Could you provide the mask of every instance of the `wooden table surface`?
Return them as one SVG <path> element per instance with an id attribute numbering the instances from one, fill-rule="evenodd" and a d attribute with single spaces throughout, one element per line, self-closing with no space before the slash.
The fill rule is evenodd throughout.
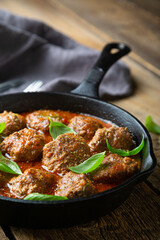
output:
<path id="1" fill-rule="evenodd" d="M 136 88 L 134 94 L 130 97 L 112 102 L 115 104 L 127 110 L 134 115 L 144 124 L 147 115 L 150 114 L 157 123 L 160 124 L 160 71 L 159 67 L 160 61 L 160 41 L 159 43 L 160 35 L 160 18 L 159 14 L 160 10 L 160 4 L 159 0 L 131 0 L 81 0 L 81 1 L 67 0 L 0 0 L 0 7 L 21 15 L 41 20 L 58 30 L 68 35 L 79 42 L 93 48 L 100 49 L 108 42 L 113 41 L 123 41 L 127 43 L 132 47 L 133 51 L 128 57 L 125 57 L 125 62 L 129 65 Z M 148 180 L 136 186 L 134 190 L 127 200 L 118 208 L 106 216 L 92 221 L 88 223 L 68 228 L 50 229 L 29 229 L 5 226 L 0 227 L 0 239 L 3 240 L 9 239 L 14 240 L 49 240 L 53 239 L 64 240 L 83 239 L 102 240 L 107 239 L 111 240 L 142 239 L 147 240 L 154 239 L 152 240 L 160 239 L 160 142 L 160 136 L 155 134 L 151 134 L 155 154 L 158 160 L 158 164 L 155 170 Z"/>

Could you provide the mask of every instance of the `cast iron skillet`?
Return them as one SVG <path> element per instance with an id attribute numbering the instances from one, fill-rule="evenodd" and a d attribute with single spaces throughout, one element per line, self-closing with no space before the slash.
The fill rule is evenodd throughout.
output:
<path id="1" fill-rule="evenodd" d="M 146 179 L 152 172 L 156 164 L 156 159 L 154 155 L 150 136 L 143 124 L 128 112 L 112 104 L 95 99 L 98 98 L 98 86 L 104 75 L 111 65 L 120 58 L 130 52 L 130 48 L 124 44 L 120 43 L 111 43 L 104 48 L 98 60 L 85 80 L 80 85 L 77 89 L 73 90 L 72 93 L 50 93 L 46 92 L 28 93 L 22 93 L 6 95 L 0 97 L 0 112 L 6 110 L 20 113 L 44 108 L 65 110 L 93 115 L 100 118 L 109 120 L 120 126 L 127 126 L 129 131 L 132 132 L 137 145 L 141 142 L 142 134 L 143 133 L 145 137 L 145 146 L 142 153 L 142 164 L 141 171 L 118 186 L 107 191 L 86 197 L 64 201 L 45 202 L 41 201 L 34 202 L 8 198 L 0 196 L 0 224 L 12 225 L 30 227 L 40 227 L 65 226 L 85 222 L 89 220 L 103 215 L 119 206 L 129 195 L 136 184 Z M 117 53 L 112 53 L 112 49 L 117 49 Z"/>

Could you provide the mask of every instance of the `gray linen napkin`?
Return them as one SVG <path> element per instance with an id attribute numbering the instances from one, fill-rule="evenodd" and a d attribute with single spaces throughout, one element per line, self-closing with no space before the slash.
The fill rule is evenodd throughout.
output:
<path id="1" fill-rule="evenodd" d="M 7 11 L 0 10 L 0 88 L 2 83 L 9 80 L 14 82 L 19 81 L 15 88 L 11 88 L 4 91 L 1 94 L 16 92 L 21 92 L 30 83 L 35 80 L 42 80 L 44 83 L 41 89 L 43 91 L 53 91 L 68 92 L 74 89 L 78 85 L 80 84 L 96 61 L 100 51 L 93 50 L 78 43 L 61 33 L 41 22 L 17 16 Z M 129 68 L 121 61 L 119 61 L 113 65 L 105 76 L 100 87 L 100 97 L 103 99 L 108 99 L 126 96 L 130 95 L 132 92 L 132 87 Z"/>

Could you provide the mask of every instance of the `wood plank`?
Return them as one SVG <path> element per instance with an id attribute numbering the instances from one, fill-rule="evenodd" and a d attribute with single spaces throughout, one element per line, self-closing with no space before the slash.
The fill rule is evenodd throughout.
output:
<path id="1" fill-rule="evenodd" d="M 153 143 L 154 152 L 157 159 L 158 163 L 154 171 L 149 177 L 147 181 L 149 182 L 150 187 L 152 187 L 156 192 L 160 194 L 160 136 L 159 136 L 155 134 L 151 134 L 152 139 Z"/>
<path id="2" fill-rule="evenodd" d="M 100 240 L 104 239 L 111 240 L 124 240 L 128 239 L 137 240 L 154 240 L 159 239 L 160 229 L 160 198 L 144 183 L 137 186 L 133 192 L 129 197 L 122 205 L 112 212 L 103 217 L 89 223 L 67 228 L 55 229 L 29 229 L 12 227 L 11 229 L 16 239 L 17 240 L 27 240 L 31 239 L 38 240 L 48 240 L 52 239 L 67 240 L 80 240 L 84 239 L 89 240 Z"/>
<path id="3" fill-rule="evenodd" d="M 123 41 L 131 45 L 136 53 L 159 68 L 160 66 L 160 55 L 157 50 L 160 46 L 159 37 L 160 39 L 160 16 L 158 10 L 160 11 L 160 4 L 155 0 L 142 2 L 133 0 L 133 1 L 126 0 L 122 1 L 118 0 L 87 0 L 76 1 L 70 0 L 60 0 L 60 2 L 73 10 L 79 15 L 98 28 L 107 33 L 115 39 L 119 41 Z"/>
<path id="4" fill-rule="evenodd" d="M 8 238 L 5 234 L 2 228 L 1 227 L 0 225 L 0 240 L 8 240 Z"/>
<path id="5" fill-rule="evenodd" d="M 159 16 L 160 10 L 160 5 L 159 0 L 152 0 L 154 1 L 146 0 L 140 0 L 142 1 L 136 0 L 132 0 L 132 4 L 134 4 L 138 7 L 140 7 L 144 9 L 145 9 L 150 12 L 156 16 Z"/>

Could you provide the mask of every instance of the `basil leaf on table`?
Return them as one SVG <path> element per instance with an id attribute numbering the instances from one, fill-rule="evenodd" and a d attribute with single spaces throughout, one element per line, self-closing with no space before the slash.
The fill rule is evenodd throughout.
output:
<path id="1" fill-rule="evenodd" d="M 0 170 L 7 173 L 16 174 L 20 175 L 22 174 L 21 170 L 16 162 L 10 160 L 6 158 L 2 155 L 1 151 L 0 150 Z"/>
<path id="2" fill-rule="evenodd" d="M 138 146 L 132 150 L 131 151 L 127 150 L 127 151 L 120 149 L 116 149 L 110 146 L 109 141 L 108 143 L 108 138 L 106 141 L 107 147 L 111 153 L 116 153 L 121 156 L 123 157 L 128 156 L 132 156 L 137 154 L 141 151 L 144 146 L 144 134 L 142 137 L 142 140 L 139 146 Z"/>
<path id="3" fill-rule="evenodd" d="M 5 122 L 1 122 L 3 123 L 0 123 L 0 134 L 4 131 L 5 127 Z"/>
<path id="4" fill-rule="evenodd" d="M 76 166 L 72 167 L 68 167 L 68 170 L 69 168 L 72 172 L 79 173 L 88 173 L 94 170 L 100 165 L 104 158 L 105 154 L 105 152 L 101 152 L 103 153 L 99 153 L 92 156 L 82 163 Z"/>
<path id="5" fill-rule="evenodd" d="M 33 193 L 28 195 L 23 199 L 25 200 L 40 201 L 54 201 L 65 200 L 69 199 L 66 197 L 53 195 L 41 194 L 37 193 Z"/>
<path id="6" fill-rule="evenodd" d="M 60 135 L 64 134 L 65 133 L 72 133 L 76 134 L 76 132 L 68 127 L 64 124 L 60 122 L 55 122 L 51 120 L 53 119 L 49 118 L 50 122 L 49 130 L 50 134 L 53 138 L 54 139 L 55 139 Z"/>
<path id="7" fill-rule="evenodd" d="M 149 116 L 151 115 L 147 116 L 145 121 L 145 125 L 148 130 L 153 133 L 160 134 L 160 126 L 153 121 L 151 116 Z"/>

